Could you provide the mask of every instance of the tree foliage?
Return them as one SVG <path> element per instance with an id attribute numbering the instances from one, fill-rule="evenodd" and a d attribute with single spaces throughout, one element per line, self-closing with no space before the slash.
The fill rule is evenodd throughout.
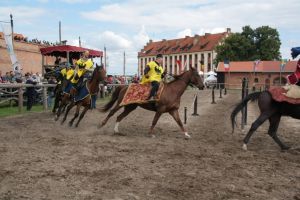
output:
<path id="1" fill-rule="evenodd" d="M 253 29 L 249 26 L 242 27 L 242 33 L 233 33 L 228 36 L 224 41 L 224 42 L 216 47 L 217 56 L 215 60 L 217 63 L 226 59 L 233 61 L 241 61 L 258 60 L 256 59 L 263 60 L 280 60 L 281 56 L 279 51 L 281 43 L 279 38 L 279 34 L 277 30 L 272 28 L 268 26 L 264 26 Z"/>

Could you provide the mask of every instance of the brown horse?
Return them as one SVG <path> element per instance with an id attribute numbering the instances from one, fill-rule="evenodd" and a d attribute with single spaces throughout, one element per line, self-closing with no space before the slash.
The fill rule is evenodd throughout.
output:
<path id="1" fill-rule="evenodd" d="M 154 138 L 153 130 L 157 122 L 162 114 L 168 112 L 174 119 L 180 127 L 186 138 L 190 138 L 190 136 L 184 127 L 180 119 L 178 110 L 180 105 L 180 99 L 189 84 L 192 84 L 196 86 L 200 89 L 204 88 L 203 82 L 196 69 L 190 67 L 190 70 L 185 72 L 180 75 L 175 77 L 175 80 L 164 85 L 164 89 L 158 102 L 151 102 L 143 104 L 130 104 L 124 106 L 124 110 L 117 118 L 116 123 L 114 129 L 115 133 L 120 133 L 118 128 L 120 121 L 139 106 L 145 109 L 156 112 L 149 132 Z M 110 111 L 108 115 L 102 122 L 100 126 L 101 127 L 105 125 L 111 116 L 112 116 L 121 108 L 120 104 L 126 92 L 127 88 L 126 86 L 119 86 L 114 92 L 111 99 L 102 109 L 103 113 L 104 112 L 108 111 L 114 104 L 117 100 L 117 103 L 114 108 Z"/>
<path id="2" fill-rule="evenodd" d="M 85 98 L 76 102 L 73 99 L 71 102 L 68 106 L 63 119 L 61 123 L 62 124 L 64 123 L 70 110 L 76 105 L 76 111 L 74 116 L 69 123 L 69 126 L 72 126 L 74 121 L 79 115 L 80 109 L 82 105 L 84 107 L 84 109 L 80 115 L 80 116 L 75 126 L 76 127 L 78 127 L 79 123 L 82 119 L 87 111 L 91 106 L 91 95 L 96 94 L 98 94 L 97 93 L 99 89 L 99 85 L 100 81 L 104 81 L 106 76 L 106 72 L 102 65 L 98 66 L 96 63 L 96 67 L 93 72 L 92 77 L 88 82 L 87 80 L 87 86 L 89 93 Z"/>
<path id="3" fill-rule="evenodd" d="M 257 128 L 261 125 L 267 120 L 269 120 L 270 124 L 269 128 L 268 133 L 273 139 L 281 148 L 282 150 L 286 150 L 290 148 L 280 141 L 277 135 L 277 131 L 281 117 L 282 116 L 289 116 L 296 119 L 300 119 L 300 104 L 292 104 L 285 102 L 277 102 L 272 99 L 272 95 L 268 91 L 259 92 L 253 93 L 245 97 L 245 99 L 236 106 L 231 115 L 232 128 L 234 132 L 235 118 L 238 112 L 242 110 L 246 105 L 249 100 L 258 100 L 258 105 L 261 113 L 257 119 L 255 120 L 246 136 L 243 141 L 244 142 L 243 147 L 244 150 L 247 150 L 247 143 L 249 142 L 250 138 Z"/>

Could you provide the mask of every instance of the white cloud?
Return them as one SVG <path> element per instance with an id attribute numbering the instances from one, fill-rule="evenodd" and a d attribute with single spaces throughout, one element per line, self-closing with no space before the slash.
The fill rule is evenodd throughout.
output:
<path id="1" fill-rule="evenodd" d="M 177 35 L 177 38 L 184 38 L 186 36 L 192 36 L 192 30 L 188 28 L 186 30 L 185 28 L 182 32 L 181 30 Z"/>
<path id="2" fill-rule="evenodd" d="M 10 20 L 9 15 L 12 14 L 13 16 L 13 20 L 19 21 L 17 22 L 19 23 L 27 23 L 29 24 L 40 16 L 45 13 L 45 10 L 40 8 L 36 8 L 24 6 L 7 7 L 3 6 L 5 7 L 0 7 L 0 19 L 8 19 L 5 21 L 9 21 Z"/>
<path id="3" fill-rule="evenodd" d="M 149 35 L 146 32 L 145 26 L 143 25 L 141 29 L 137 34 L 133 36 L 134 46 L 138 49 L 142 48 L 150 39 Z"/>
<path id="4" fill-rule="evenodd" d="M 89 0 L 60 0 L 63 2 L 71 4 L 80 3 L 87 3 L 91 1 Z"/>

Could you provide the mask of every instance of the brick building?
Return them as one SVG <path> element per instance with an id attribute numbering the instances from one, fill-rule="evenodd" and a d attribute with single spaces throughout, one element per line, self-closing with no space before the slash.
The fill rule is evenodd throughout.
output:
<path id="1" fill-rule="evenodd" d="M 14 34 L 14 51 L 18 60 L 22 67 L 23 68 L 22 73 L 31 72 L 35 73 L 37 72 L 42 73 L 42 56 L 40 50 L 41 47 L 45 47 L 46 45 L 31 43 L 25 42 L 24 39 L 25 37 L 21 34 Z M 0 33 L 0 70 L 4 73 L 8 71 L 12 71 L 12 66 L 8 51 L 7 50 L 5 40 L 1 31 Z M 53 64 L 55 59 L 54 57 L 45 57 L 45 63 L 49 64 Z"/>
<path id="2" fill-rule="evenodd" d="M 245 61 L 243 62 L 230 62 L 229 71 L 225 71 L 223 62 L 219 62 L 217 69 L 218 79 L 218 83 L 224 83 L 231 88 L 241 88 L 242 78 L 248 78 L 249 82 L 249 87 L 260 87 L 276 85 L 282 84 L 283 86 L 287 81 L 286 76 L 293 73 L 296 69 L 297 61 L 288 61 L 280 73 L 280 69 L 281 61 L 260 61 L 256 67 L 255 74 L 254 71 L 254 61 Z M 281 81 L 280 79 L 281 76 Z"/>
<path id="3" fill-rule="evenodd" d="M 210 71 L 215 69 L 213 62 L 216 56 L 216 52 L 214 50 L 217 45 L 222 42 L 222 40 L 230 34 L 230 28 L 227 28 L 227 31 L 223 33 L 213 34 L 206 33 L 206 34 L 202 36 L 198 35 L 191 37 L 187 36 L 184 38 L 169 40 L 165 40 L 154 42 L 151 39 L 138 54 L 138 65 L 139 75 L 142 75 L 145 67 L 148 62 L 154 60 L 157 54 L 163 54 L 163 66 L 169 73 L 174 74 L 178 74 L 186 66 L 191 66 L 195 67 L 199 70 L 206 72 Z"/>

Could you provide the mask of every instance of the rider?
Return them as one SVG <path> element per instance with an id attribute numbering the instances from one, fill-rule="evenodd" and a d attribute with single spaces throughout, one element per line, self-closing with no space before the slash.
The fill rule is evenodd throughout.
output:
<path id="1" fill-rule="evenodd" d="M 78 91 L 82 86 L 83 82 L 84 74 L 88 71 L 93 67 L 93 62 L 90 58 L 89 60 L 89 51 L 87 50 L 85 51 L 84 51 L 80 59 L 75 63 L 76 67 L 75 71 L 75 75 L 72 77 L 71 82 L 76 90 Z"/>
<path id="2" fill-rule="evenodd" d="M 144 76 L 142 77 L 141 84 L 149 83 L 150 82 L 152 87 L 151 88 L 150 94 L 147 100 L 151 101 L 155 100 L 155 96 L 158 90 L 161 79 L 165 76 L 166 72 L 161 65 L 163 61 L 163 57 L 162 54 L 157 54 L 155 61 L 150 61 L 147 65 L 144 71 Z"/>
<path id="3" fill-rule="evenodd" d="M 292 84 L 300 86 L 300 58 L 297 63 L 296 71 L 292 74 L 287 77 L 289 81 L 290 84 Z M 300 53 L 300 47 L 295 47 L 291 49 L 292 53 L 291 54 L 293 59 L 295 59 Z"/>

